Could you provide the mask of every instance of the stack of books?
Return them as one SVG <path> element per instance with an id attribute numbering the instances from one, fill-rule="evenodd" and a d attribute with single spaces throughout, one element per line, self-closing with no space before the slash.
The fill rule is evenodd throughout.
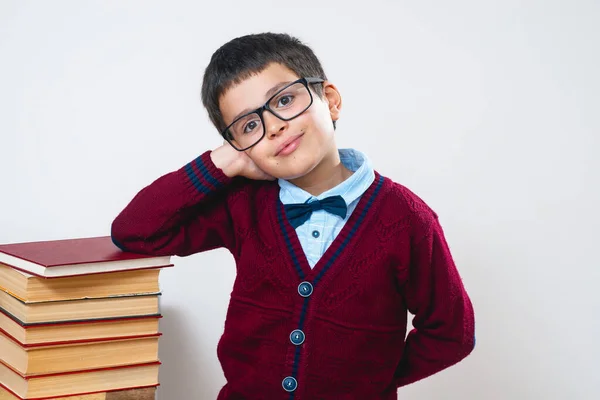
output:
<path id="1" fill-rule="evenodd" d="M 159 304 L 159 273 L 162 268 L 170 267 L 170 257 L 152 257 L 120 251 L 109 237 L 88 238 L 0 245 L 0 400 L 36 399 L 73 400 L 154 400 L 160 362 L 158 358 L 159 324 L 160 313 Z"/>

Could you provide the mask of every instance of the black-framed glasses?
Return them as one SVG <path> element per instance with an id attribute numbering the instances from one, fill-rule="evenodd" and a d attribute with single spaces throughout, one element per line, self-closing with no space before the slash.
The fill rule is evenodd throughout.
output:
<path id="1" fill-rule="evenodd" d="M 323 79 L 311 77 L 304 77 L 290 83 L 278 91 L 262 106 L 237 118 L 221 132 L 222 136 L 238 151 L 243 151 L 252 147 L 261 141 L 265 137 L 266 131 L 263 117 L 263 113 L 267 110 L 280 119 L 284 121 L 288 121 L 297 117 L 306 111 L 313 104 L 313 95 L 308 85 L 315 83 L 323 83 Z"/>

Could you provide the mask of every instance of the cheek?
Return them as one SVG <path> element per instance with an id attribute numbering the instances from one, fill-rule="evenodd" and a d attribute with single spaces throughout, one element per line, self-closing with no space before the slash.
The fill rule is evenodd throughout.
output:
<path id="1" fill-rule="evenodd" d="M 316 99 L 315 102 L 308 111 L 310 111 L 309 115 L 311 120 L 311 124 L 318 129 L 328 131 L 330 124 L 332 127 L 332 120 L 330 112 L 326 104 L 319 102 Z"/>
<path id="2" fill-rule="evenodd" d="M 272 164 L 272 160 L 270 160 L 265 157 L 260 157 L 262 158 L 259 158 L 254 161 L 258 168 L 268 173 L 270 173 L 270 167 Z"/>
<path id="3" fill-rule="evenodd" d="M 313 132 L 313 135 L 322 129 L 322 123 L 323 117 L 318 110 L 313 110 L 312 108 L 300 116 L 290 122 L 290 127 L 292 132 L 296 133 L 303 132 Z"/>
<path id="4" fill-rule="evenodd" d="M 330 109 L 324 106 L 324 110 L 320 113 L 321 123 L 328 128 L 328 129 L 333 127 L 333 119 Z"/>
<path id="5" fill-rule="evenodd" d="M 271 150 L 261 142 L 246 152 L 250 159 L 262 170 L 268 168 Z M 263 139 L 264 142 L 267 139 Z"/>

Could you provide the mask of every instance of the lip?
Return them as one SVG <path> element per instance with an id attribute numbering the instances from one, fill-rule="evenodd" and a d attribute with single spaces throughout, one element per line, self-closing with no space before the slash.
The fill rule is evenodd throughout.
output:
<path id="1" fill-rule="evenodd" d="M 301 138 L 304 134 L 304 133 L 297 135 L 290 138 L 280 145 L 277 149 L 275 153 L 275 156 L 277 156 L 288 146 L 292 144 Z"/>

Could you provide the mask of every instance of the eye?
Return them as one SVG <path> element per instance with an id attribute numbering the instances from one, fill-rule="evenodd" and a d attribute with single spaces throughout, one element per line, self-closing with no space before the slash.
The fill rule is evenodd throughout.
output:
<path id="1" fill-rule="evenodd" d="M 258 127 L 258 121 L 254 120 L 250 120 L 244 127 L 243 132 L 246 134 L 250 133 Z"/>
<path id="2" fill-rule="evenodd" d="M 277 102 L 277 107 L 285 107 L 289 105 L 293 102 L 294 96 L 292 95 L 285 95 L 281 97 L 280 97 Z"/>

